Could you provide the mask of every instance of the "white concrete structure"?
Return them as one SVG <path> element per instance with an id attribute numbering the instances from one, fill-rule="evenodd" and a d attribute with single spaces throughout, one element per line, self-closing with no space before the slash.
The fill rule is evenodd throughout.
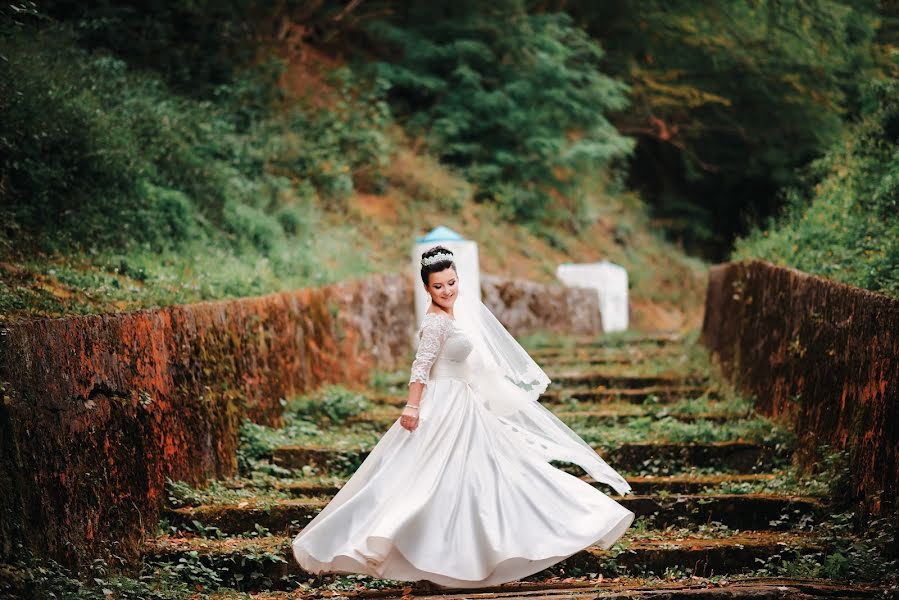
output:
<path id="1" fill-rule="evenodd" d="M 604 260 L 594 263 L 563 263 L 557 267 L 556 276 L 566 285 L 570 287 L 584 287 L 597 289 L 603 328 L 604 332 L 622 331 L 627 329 L 629 323 L 628 276 L 625 268 Z"/>
<path id="2" fill-rule="evenodd" d="M 434 246 L 441 245 L 453 252 L 460 288 L 460 294 L 474 294 L 477 298 L 481 299 L 478 246 L 476 242 L 464 239 L 461 235 L 446 227 L 441 226 L 436 228 L 424 236 L 417 238 L 413 248 L 412 257 L 413 270 L 415 279 L 415 305 L 417 324 L 421 322 L 428 307 L 430 298 L 424 289 L 420 278 L 421 260 L 421 254 Z"/>

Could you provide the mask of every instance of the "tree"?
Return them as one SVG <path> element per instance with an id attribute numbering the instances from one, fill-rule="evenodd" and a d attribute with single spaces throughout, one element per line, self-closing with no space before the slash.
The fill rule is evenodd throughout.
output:
<path id="1" fill-rule="evenodd" d="M 575 0 L 559 4 L 608 49 L 607 71 L 631 84 L 633 101 L 629 110 L 610 116 L 621 132 L 639 138 L 629 181 L 644 192 L 675 234 L 720 257 L 735 234 L 774 212 L 781 203 L 777 190 L 796 181 L 795 169 L 822 154 L 837 138 L 845 121 L 858 114 L 859 85 L 882 74 L 883 66 L 874 41 L 878 23 L 874 1 L 803 0 L 794 2 L 771 0 L 714 0 L 699 3 L 686 0 L 603 1 Z"/>
<path id="2" fill-rule="evenodd" d="M 478 198 L 499 201 L 514 219 L 541 219 L 566 209 L 550 199 L 553 190 L 564 192 L 575 188 L 584 174 L 605 167 L 612 159 L 629 154 L 634 141 L 618 133 L 604 113 L 626 108 L 628 86 L 604 74 L 600 66 L 604 51 L 564 13 L 529 14 L 520 0 L 502 0 L 498 2 L 405 2 L 391 16 L 367 23 L 366 30 L 379 49 L 377 72 L 391 84 L 394 110 L 411 132 L 425 137 L 431 149 L 446 162 L 462 169 L 479 187 Z"/>

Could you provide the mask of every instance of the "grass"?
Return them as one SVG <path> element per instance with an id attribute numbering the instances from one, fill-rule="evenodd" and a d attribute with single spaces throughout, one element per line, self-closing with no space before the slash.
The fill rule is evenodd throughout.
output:
<path id="1" fill-rule="evenodd" d="M 627 423 L 604 426 L 581 426 L 577 419 L 569 419 L 570 427 L 590 444 L 609 448 L 616 447 L 626 443 L 649 442 L 694 443 L 707 443 L 729 441 L 757 442 L 763 444 L 793 443 L 792 433 L 777 426 L 770 420 L 759 418 L 735 420 L 722 423 L 706 419 L 684 422 L 668 417 L 657 419 L 650 417 L 635 417 L 627 419 Z"/>
<path id="2" fill-rule="evenodd" d="M 584 426 L 577 418 L 567 419 L 572 429 L 588 443 L 606 448 L 612 448 L 626 443 L 651 442 L 702 443 L 728 441 L 743 441 L 770 444 L 792 442 L 790 433 L 761 418 L 744 419 L 722 423 L 705 419 L 685 422 L 669 417 L 659 419 L 645 416 L 625 417 L 627 424 L 597 425 Z M 299 416 L 286 413 L 284 428 L 273 428 L 245 421 L 241 428 L 242 437 L 241 456 L 258 460 L 267 456 L 278 446 L 295 445 L 307 445 L 342 450 L 371 449 L 383 435 L 383 426 L 363 422 L 335 427 L 322 426 Z"/>
<path id="3" fill-rule="evenodd" d="M 864 89 L 863 112 L 824 155 L 814 160 L 807 166 L 803 185 L 782 190 L 785 203 L 779 215 L 768 220 L 766 227 L 754 227 L 744 238 L 736 240 L 730 259 L 737 260 L 758 258 L 894 297 L 899 297 L 899 179 L 897 152 L 896 122 L 899 117 L 899 79 L 893 78 L 884 81 L 871 81 Z"/>
<path id="4" fill-rule="evenodd" d="M 542 330 L 521 336 L 517 339 L 525 349 L 557 349 L 570 352 L 582 347 L 588 347 L 594 349 L 631 349 L 636 346 L 645 345 L 649 347 L 656 346 L 657 342 L 650 340 L 640 342 L 647 334 L 643 332 L 634 330 L 607 332 L 594 336 L 588 336 L 568 334 L 561 334 L 551 331 Z M 685 343 L 689 338 L 684 338 Z"/>
<path id="5" fill-rule="evenodd" d="M 143 561 L 136 573 L 126 573 L 118 558 L 108 561 L 100 557 L 85 565 L 78 575 L 51 559 L 36 557 L 20 544 L 14 553 L 15 558 L 10 564 L 2 566 L 5 572 L 0 573 L 0 592 L 9 593 L 11 598 L 56 598 L 70 600 L 106 600 L 113 598 L 124 600 L 184 600 L 208 597 L 209 593 L 221 590 L 221 580 L 215 570 L 207 566 L 195 555 L 186 556 L 176 563 Z M 229 590 L 229 598 L 244 597 L 232 595 Z"/>
<path id="6" fill-rule="evenodd" d="M 369 274 L 407 271 L 413 238 L 438 225 L 448 226 L 480 244 L 481 267 L 485 272 L 549 282 L 559 262 L 605 258 L 620 263 L 630 271 L 634 296 L 676 307 L 685 318 L 695 321 L 702 298 L 706 264 L 689 258 L 652 228 L 640 198 L 608 184 L 603 173 L 576 191 L 584 210 L 576 226 L 564 216 L 547 223 L 511 222 L 494 204 L 475 201 L 475 185 L 428 154 L 393 121 L 379 85 L 329 60 L 314 64 L 268 59 L 218 88 L 206 100 L 177 94 L 158 75 L 111 56 L 84 51 L 66 28 L 49 27 L 44 32 L 18 30 L 2 40 L 0 69 L 15 85 L 0 141 L 11 154 L 2 177 L 6 202 L 0 208 L 0 322 L 139 309 L 262 294 L 340 281 Z M 311 74 L 328 106 L 315 106 L 297 90 L 280 87 L 283 81 L 308 79 Z"/>
<path id="7" fill-rule="evenodd" d="M 205 487 L 195 488 L 183 482 L 167 480 L 166 488 L 168 496 L 169 505 L 176 508 L 198 506 L 208 504 L 234 504 L 244 501 L 260 499 L 270 500 L 289 499 L 293 496 L 276 488 L 273 484 L 276 479 L 261 472 L 249 473 L 246 479 L 216 480 L 210 481 Z"/>
<path id="8" fill-rule="evenodd" d="M 712 400 L 706 395 L 693 398 L 685 398 L 662 405 L 651 398 L 644 401 L 644 407 L 658 414 L 666 413 L 671 414 L 688 414 L 692 415 L 712 413 L 733 416 L 748 416 L 754 411 L 754 402 L 741 396 L 730 394 L 720 400 Z"/>
<path id="9" fill-rule="evenodd" d="M 320 425 L 325 424 L 339 425 L 343 423 L 347 418 L 361 413 L 371 408 L 371 403 L 362 392 L 355 391 L 339 385 L 328 385 L 310 394 L 288 401 L 285 408 L 286 413 L 290 415 L 291 419 L 298 419 L 315 422 Z"/>
<path id="10" fill-rule="evenodd" d="M 562 410 L 556 414 L 587 442 L 597 446 L 612 448 L 625 443 L 646 442 L 662 442 L 705 443 L 727 441 L 744 441 L 768 444 L 791 444 L 795 441 L 792 433 L 769 420 L 760 417 L 748 418 L 735 418 L 724 423 L 714 420 L 701 418 L 686 422 L 673 417 L 656 414 L 625 414 L 609 420 L 607 424 L 596 425 L 593 418 L 567 415 Z M 399 418 L 400 408 L 392 407 L 383 407 L 369 413 L 376 420 L 356 422 L 335 432 L 345 445 L 354 446 L 369 438 L 368 433 L 379 433 L 386 424 L 383 419 Z M 320 430 L 297 437 L 297 443 L 321 445 L 319 440 L 334 439 Z M 624 406 L 633 409 L 633 404 Z"/>
<path id="11" fill-rule="evenodd" d="M 410 377 L 410 373 L 408 368 L 391 371 L 375 370 L 371 371 L 368 388 L 371 396 L 405 395 L 408 391 L 408 382 Z M 411 365 L 413 358 L 409 355 L 407 363 Z"/>

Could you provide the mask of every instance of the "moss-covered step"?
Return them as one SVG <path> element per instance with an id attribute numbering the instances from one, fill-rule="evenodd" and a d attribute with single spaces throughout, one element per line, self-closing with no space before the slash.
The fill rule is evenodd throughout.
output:
<path id="1" fill-rule="evenodd" d="M 626 347 L 615 349 L 598 349 L 592 348 L 567 350 L 561 349 L 540 349 L 531 351 L 530 355 L 542 366 L 555 365 L 561 366 L 568 365 L 572 366 L 585 364 L 608 365 L 634 365 L 655 364 L 680 360 L 687 355 L 683 347 L 671 346 L 655 348 Z"/>
<path id="2" fill-rule="evenodd" d="M 657 474 L 682 472 L 694 468 L 709 468 L 729 472 L 743 473 L 768 471 L 784 461 L 789 453 L 785 447 L 749 442 L 731 441 L 727 442 L 690 443 L 647 442 L 625 443 L 613 448 L 596 448 L 602 457 L 619 471 L 632 473 L 651 472 Z M 290 445 L 278 447 L 273 451 L 272 460 L 278 466 L 289 469 L 301 469 L 307 465 L 329 472 L 353 470 L 367 457 L 370 449 L 366 448 L 351 448 L 341 449 L 309 445 Z"/>
<path id="3" fill-rule="evenodd" d="M 725 484 L 736 484 L 761 485 L 775 478 L 775 473 L 761 473 L 739 474 L 734 473 L 700 474 L 684 474 L 657 476 L 625 476 L 631 486 L 634 494 L 644 495 L 653 494 L 697 494 L 708 488 L 716 487 Z M 334 496 L 347 480 L 333 477 L 331 481 L 293 481 L 281 484 L 275 483 L 275 489 L 299 497 Z M 605 487 L 586 474 L 580 477 L 595 486 L 602 488 L 605 492 Z"/>
<path id="4" fill-rule="evenodd" d="M 709 422 L 720 424 L 725 424 L 740 419 L 740 416 L 724 413 L 691 413 L 669 412 L 654 410 L 645 410 L 637 414 L 623 414 L 617 411 L 599 409 L 593 410 L 554 411 L 559 418 L 571 427 L 577 425 L 590 427 L 605 426 L 619 426 L 626 427 L 637 420 L 643 420 L 647 419 L 655 421 L 669 419 L 684 423 Z"/>
<path id="5" fill-rule="evenodd" d="M 652 517 L 652 525 L 660 527 L 675 525 L 686 527 L 693 524 L 716 522 L 733 529 L 746 530 L 782 530 L 795 528 L 810 520 L 815 524 L 823 512 L 823 505 L 819 498 L 799 496 L 787 496 L 771 494 L 692 494 L 654 495 L 632 495 L 614 498 L 640 517 Z"/>
<path id="6" fill-rule="evenodd" d="M 600 404 L 618 402 L 643 403 L 649 399 L 663 403 L 669 403 L 681 400 L 702 397 L 716 399 L 720 396 L 714 387 L 690 385 L 672 386 L 653 386 L 642 388 L 571 387 L 566 388 L 553 384 L 545 393 L 540 396 L 540 401 L 546 404 L 553 404 L 564 403 L 571 400 Z"/>
<path id="7" fill-rule="evenodd" d="M 600 370 L 578 369 L 572 369 L 556 372 L 546 372 L 552 381 L 554 388 L 602 387 L 608 389 L 680 388 L 689 387 L 702 387 L 708 383 L 708 379 L 705 375 L 692 373 L 670 373 L 648 374 L 617 373 Z"/>
<path id="8" fill-rule="evenodd" d="M 686 385 L 678 386 L 654 386 L 642 388 L 623 388 L 585 387 L 567 388 L 554 384 L 538 399 L 545 404 L 555 404 L 564 403 L 572 400 L 599 404 L 624 402 L 639 404 L 651 399 L 663 403 L 702 397 L 714 400 L 719 397 L 719 393 L 714 387 L 708 386 Z M 371 402 L 376 405 L 402 406 L 407 401 L 407 396 L 401 395 L 377 395 L 370 398 Z"/>
<path id="9" fill-rule="evenodd" d="M 561 346 L 538 348 L 533 348 L 528 351 L 531 356 L 541 364 L 550 361 L 559 360 L 565 362 L 573 360 L 588 362 L 592 361 L 603 362 L 609 362 L 613 364 L 651 362 L 684 356 L 688 354 L 687 349 L 683 345 L 675 344 L 669 344 L 661 346 L 653 346 L 639 345 L 603 348 L 594 346 L 571 347 L 567 348 Z"/>
<path id="10" fill-rule="evenodd" d="M 714 488 L 724 484 L 751 485 L 762 485 L 773 480 L 777 476 L 772 473 L 718 473 L 708 474 L 680 473 L 672 475 L 655 475 L 625 476 L 634 494 L 644 495 L 655 494 L 698 494 L 709 488 Z M 603 485 L 584 474 L 583 479 L 598 487 Z"/>
<path id="11" fill-rule="evenodd" d="M 723 600 L 783 600 L 787 598 L 797 600 L 833 599 L 854 600 L 865 600 L 885 597 L 886 590 L 880 586 L 843 583 L 803 578 L 744 577 L 725 581 L 669 582 L 660 579 L 656 584 L 643 578 L 616 577 L 612 581 L 588 577 L 579 578 L 567 577 L 560 581 L 517 581 L 499 586 L 479 588 L 436 588 L 425 582 L 400 582 L 394 587 L 379 586 L 370 589 L 353 582 L 357 587 L 351 590 L 340 590 L 339 596 L 349 598 L 415 598 L 419 600 L 469 600 L 473 597 L 483 600 Z M 294 600 L 298 598 L 295 591 L 251 593 L 249 600 Z M 208 600 L 234 600 L 231 593 L 210 595 Z M 314 595 L 309 597 L 331 597 L 337 592 L 326 591 L 322 596 Z M 314 588 L 308 588 L 310 594 L 315 594 Z"/>
<path id="12" fill-rule="evenodd" d="M 593 546 L 576 553 L 537 575 L 544 577 L 573 571 L 593 572 L 611 576 L 623 571 L 638 574 L 661 574 L 670 568 L 688 571 L 698 576 L 744 572 L 757 568 L 760 562 L 776 563 L 806 553 L 820 551 L 821 546 L 812 535 L 764 531 L 730 532 L 723 538 L 689 537 L 679 531 L 663 532 L 650 538 L 628 540 L 627 535 L 610 551 Z M 312 576 L 299 567 L 292 555 L 292 536 L 270 536 L 255 538 L 213 538 L 160 536 L 146 541 L 141 550 L 144 560 L 177 563 L 182 559 L 197 560 L 218 573 L 224 585 L 247 591 L 266 589 L 288 589 L 296 587 L 298 580 Z"/>
<path id="13" fill-rule="evenodd" d="M 889 591 L 885 586 L 854 584 L 805 578 L 758 578 L 754 577 L 730 578 L 724 581 L 695 579 L 691 582 L 673 582 L 657 579 L 655 583 L 645 578 L 615 578 L 609 581 L 586 580 L 579 582 L 568 580 L 549 588 L 542 582 L 517 582 L 514 588 L 510 584 L 493 588 L 435 590 L 429 593 L 414 593 L 416 600 L 469 600 L 474 593 L 479 600 L 723 600 L 809 600 L 822 599 L 861 600 L 887 597 Z M 286 600 L 287 596 L 274 595 L 264 597 L 253 597 L 252 600 Z M 387 596 L 386 590 L 374 592 L 380 598 L 403 596 L 401 588 L 395 595 Z M 358 595 L 348 594 L 351 598 L 374 597 L 364 593 Z M 416 592 L 417 583 L 411 587 Z"/>
<path id="14" fill-rule="evenodd" d="M 725 413 L 684 413 L 643 410 L 627 411 L 600 408 L 594 410 L 554 411 L 561 420 L 570 426 L 574 423 L 587 426 L 609 426 L 616 425 L 627 426 L 628 422 L 640 418 L 661 419 L 668 418 L 683 422 L 709 421 L 719 423 L 725 423 L 739 417 Z M 343 423 L 352 424 L 365 424 L 377 429 L 385 429 L 392 425 L 400 416 L 400 411 L 390 406 L 388 410 L 374 410 L 361 413 L 346 418 Z M 639 405 L 633 407 L 639 409 Z"/>
<path id="15" fill-rule="evenodd" d="M 525 346 L 530 350 L 545 349 L 557 349 L 567 351 L 583 348 L 614 348 L 631 347 L 644 345 L 651 346 L 662 346 L 670 344 L 680 344 L 684 342 L 683 336 L 673 332 L 660 332 L 658 333 L 645 333 L 629 335 L 601 336 L 570 336 L 562 340 L 552 339 L 543 341 L 525 342 Z"/>
<path id="16" fill-rule="evenodd" d="M 767 472 L 779 467 L 792 455 L 791 449 L 785 446 L 741 441 L 721 441 L 719 442 L 644 442 L 626 443 L 607 450 L 597 448 L 601 455 L 618 470 L 635 473 L 671 474 L 695 469 L 712 469 L 723 472 L 738 473 Z"/>
<path id="17" fill-rule="evenodd" d="M 759 494 L 713 494 L 709 495 L 655 495 L 614 497 L 617 501 L 640 517 L 652 516 L 653 525 L 659 527 L 717 522 L 733 529 L 750 530 L 783 529 L 797 525 L 804 519 L 817 518 L 821 509 L 820 500 L 813 498 Z M 166 516 L 171 524 L 178 526 L 191 526 L 195 521 L 207 528 L 213 526 L 226 534 L 238 534 L 256 531 L 257 525 L 278 534 L 295 534 L 311 520 L 327 503 L 328 498 L 319 498 L 279 500 L 260 499 L 243 501 L 235 504 L 212 504 L 167 510 Z"/>
<path id="18" fill-rule="evenodd" d="M 332 497 L 322 496 L 320 497 L 293 499 L 250 499 L 236 503 L 207 504 L 191 507 L 168 508 L 164 515 L 171 525 L 189 530 L 196 529 L 195 522 L 200 524 L 207 530 L 213 527 L 229 535 L 257 532 L 257 525 L 264 528 L 277 535 L 296 534 L 326 506 Z"/>

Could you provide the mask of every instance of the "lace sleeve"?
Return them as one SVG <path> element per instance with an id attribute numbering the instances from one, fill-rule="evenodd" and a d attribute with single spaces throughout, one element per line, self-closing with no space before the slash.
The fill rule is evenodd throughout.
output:
<path id="1" fill-rule="evenodd" d="M 436 359 L 452 327 L 452 322 L 446 317 L 442 317 L 434 313 L 427 313 L 423 319 L 420 331 L 420 339 L 415 358 L 412 364 L 409 384 L 415 381 L 427 384 L 431 366 Z"/>

